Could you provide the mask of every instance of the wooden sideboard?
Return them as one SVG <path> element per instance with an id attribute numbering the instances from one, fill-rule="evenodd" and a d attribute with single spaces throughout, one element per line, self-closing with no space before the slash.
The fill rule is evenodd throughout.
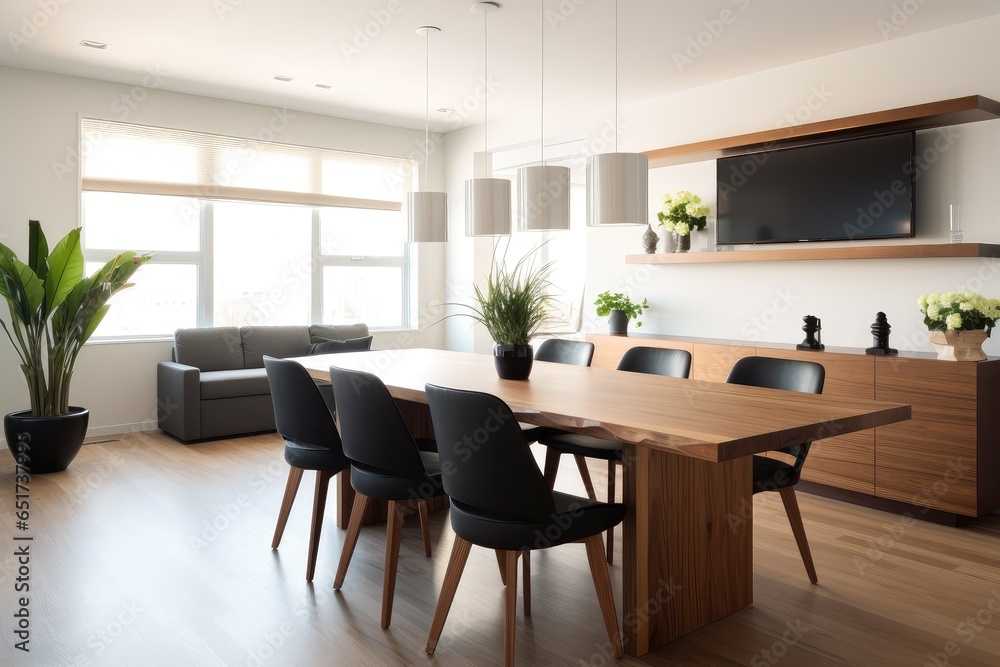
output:
<path id="1" fill-rule="evenodd" d="M 904 353 L 889 357 L 867 356 L 863 349 L 827 347 L 824 351 L 799 351 L 792 345 L 636 334 L 625 336 L 590 334 L 586 338 L 595 344 L 594 366 L 614 369 L 625 350 L 638 345 L 685 349 L 693 354 L 691 378 L 697 382 L 723 382 L 737 359 L 752 355 L 816 361 L 826 368 L 824 394 L 911 404 L 912 420 L 815 442 L 802 475 L 808 489 L 864 504 L 950 523 L 983 515 L 1000 508 L 1000 358 L 979 362 L 938 361 L 932 353 Z"/>

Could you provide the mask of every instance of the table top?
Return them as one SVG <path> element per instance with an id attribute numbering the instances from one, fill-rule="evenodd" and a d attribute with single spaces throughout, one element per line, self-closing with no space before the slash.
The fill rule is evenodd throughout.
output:
<path id="1" fill-rule="evenodd" d="M 491 355 L 427 349 L 397 349 L 322 355 L 295 358 L 317 379 L 329 381 L 329 366 L 369 372 L 381 378 L 394 398 L 426 404 L 425 383 L 494 394 L 506 402 L 522 422 L 561 428 L 710 461 L 725 461 L 810 440 L 829 437 L 910 419 L 911 406 L 870 400 L 842 398 L 536 361 L 527 381 L 499 380 Z"/>

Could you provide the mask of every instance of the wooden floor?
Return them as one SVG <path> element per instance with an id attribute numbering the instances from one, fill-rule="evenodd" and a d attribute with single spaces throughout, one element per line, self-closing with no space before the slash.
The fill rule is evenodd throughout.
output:
<path id="1" fill-rule="evenodd" d="M 86 666 L 227 665 L 308 667 L 314 665 L 498 665 L 503 633 L 503 592 L 494 554 L 475 547 L 435 656 L 425 656 L 423 649 L 453 538 L 445 511 L 432 514 L 433 558 L 424 558 L 415 517 L 405 526 L 392 627 L 386 632 L 379 628 L 384 526 L 365 528 L 343 589 L 335 594 L 332 581 L 344 536 L 328 511 L 314 584 L 304 582 L 312 477 L 308 472 L 279 551 L 268 549 L 287 473 L 278 436 L 270 435 L 184 446 L 155 431 L 120 436 L 121 442 L 87 445 L 67 472 L 31 478 L 29 531 L 14 530 L 14 466 L 8 453 L 0 452 L 2 547 L 0 551 L 0 665 Z M 517 656 L 519 665 L 999 665 L 1000 653 L 1000 516 L 992 516 L 958 529 L 904 520 L 897 516 L 800 493 L 800 503 L 820 580 L 818 587 L 809 584 L 776 493 L 755 497 L 755 605 L 638 660 L 610 658 L 583 545 L 572 545 L 533 554 L 533 615 L 518 618 Z M 14 535 L 34 535 L 30 548 L 30 655 L 14 649 L 15 578 Z M 558 484 L 568 492 L 581 489 L 570 456 Z M 621 570 L 617 563 L 611 570 L 619 612 Z M 593 466 L 595 487 L 606 488 L 600 465 Z"/>

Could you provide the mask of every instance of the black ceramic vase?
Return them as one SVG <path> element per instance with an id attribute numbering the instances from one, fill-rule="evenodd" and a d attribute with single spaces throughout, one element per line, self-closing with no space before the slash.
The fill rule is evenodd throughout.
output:
<path id="1" fill-rule="evenodd" d="M 5 436 L 9 448 L 16 461 L 33 474 L 58 472 L 66 469 L 79 452 L 86 437 L 89 421 L 89 410 L 81 407 L 70 406 L 70 414 L 52 417 L 32 417 L 30 409 L 6 414 L 4 421 Z"/>
<path id="2" fill-rule="evenodd" d="M 528 379 L 533 363 L 533 348 L 529 345 L 495 345 L 494 350 L 494 357 L 496 372 L 501 379 L 518 380 Z"/>
<path id="3" fill-rule="evenodd" d="M 609 333 L 612 335 L 626 335 L 629 321 L 627 314 L 622 310 L 614 309 L 610 311 L 609 322 Z"/>

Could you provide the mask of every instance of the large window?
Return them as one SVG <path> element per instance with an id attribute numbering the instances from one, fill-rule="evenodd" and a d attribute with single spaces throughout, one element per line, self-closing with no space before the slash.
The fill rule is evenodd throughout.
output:
<path id="1" fill-rule="evenodd" d="M 402 200 L 414 180 L 414 160 L 351 153 L 86 119 L 81 132 L 84 150 L 82 206 L 84 250 L 92 271 L 122 250 L 154 251 L 153 259 L 136 274 L 136 286 L 119 294 L 95 338 L 133 338 L 168 335 L 180 327 L 366 322 L 372 330 L 404 328 L 409 324 L 409 259 L 403 239 Z"/>

